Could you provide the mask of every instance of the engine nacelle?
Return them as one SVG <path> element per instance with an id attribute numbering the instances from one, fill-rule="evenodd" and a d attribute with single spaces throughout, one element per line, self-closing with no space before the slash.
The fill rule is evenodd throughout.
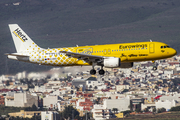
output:
<path id="1" fill-rule="evenodd" d="M 118 68 L 116 67 L 123 68 L 129 68 L 133 67 L 133 62 L 121 63 L 121 62 L 120 58 L 110 57 L 109 58 L 105 58 L 104 61 L 104 67 L 113 68 Z"/>
<path id="2" fill-rule="evenodd" d="M 109 58 L 105 58 L 104 61 L 104 67 L 114 68 L 119 67 L 120 67 L 121 62 L 120 59 L 121 58 L 110 57 Z"/>

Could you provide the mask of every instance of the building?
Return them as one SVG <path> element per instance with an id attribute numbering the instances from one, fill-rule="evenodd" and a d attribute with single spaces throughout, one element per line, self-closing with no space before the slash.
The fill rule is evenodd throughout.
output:
<path id="1" fill-rule="evenodd" d="M 175 94 L 173 95 L 164 95 L 160 97 L 160 100 L 166 101 L 164 100 L 171 100 L 169 101 L 175 100 L 179 102 L 180 102 L 180 94 Z"/>
<path id="2" fill-rule="evenodd" d="M 46 106 L 48 108 L 57 108 L 57 103 L 62 101 L 61 97 L 57 96 L 53 96 L 49 95 L 50 96 L 45 96 L 47 97 L 43 98 L 43 106 Z"/>
<path id="3" fill-rule="evenodd" d="M 44 111 L 42 112 L 41 113 L 41 120 L 60 120 L 60 114 L 58 112 L 54 111 Z"/>
<path id="4" fill-rule="evenodd" d="M 93 114 L 93 118 L 96 120 L 100 120 L 104 119 L 105 120 L 110 118 L 110 111 L 107 109 L 106 109 L 104 105 L 100 105 L 96 104 L 93 106 L 92 112 Z"/>
<path id="5" fill-rule="evenodd" d="M 76 105 L 77 107 L 75 108 L 79 109 L 83 108 L 83 110 L 85 110 L 90 111 L 93 107 L 93 102 L 89 99 L 78 99 L 77 103 L 76 101 Z"/>
<path id="6" fill-rule="evenodd" d="M 5 101 L 5 106 L 9 106 L 20 107 L 31 107 L 34 103 L 37 107 L 38 105 L 38 96 L 33 96 L 30 94 L 26 92 L 22 92 L 24 93 L 14 93 L 14 96 L 6 96 Z"/>
<path id="7" fill-rule="evenodd" d="M 29 118 L 33 118 L 31 117 L 41 115 L 41 111 L 27 111 L 22 110 L 19 112 L 9 113 L 7 114 L 12 117 L 16 117 Z"/>
<path id="8" fill-rule="evenodd" d="M 127 95 L 127 97 L 116 99 L 104 99 L 103 103 L 106 109 L 111 109 L 112 111 L 113 108 L 117 108 L 119 112 L 129 110 L 131 109 L 127 107 L 130 105 L 130 99 Z"/>
<path id="9" fill-rule="evenodd" d="M 156 103 L 155 101 L 156 109 L 165 108 L 167 112 L 168 111 L 171 109 L 171 107 L 175 107 L 176 105 L 176 101 L 174 100 L 164 100 L 166 101 L 162 100 L 158 100 Z"/>
<path id="10" fill-rule="evenodd" d="M 145 98 L 144 103 L 141 103 L 141 111 L 145 111 L 143 110 L 147 109 L 151 112 L 153 112 L 153 110 L 156 106 L 155 105 L 154 98 L 152 97 L 150 98 Z"/>
<path id="11" fill-rule="evenodd" d="M 76 92 L 76 97 L 81 97 L 88 98 L 93 97 L 93 94 L 91 93 L 86 93 L 80 92 Z"/>
<path id="12" fill-rule="evenodd" d="M 4 98 L 5 100 L 4 96 L 0 96 L 0 105 L 4 105 L 5 103 Z"/>
<path id="13" fill-rule="evenodd" d="M 65 107 L 71 104 L 70 103 L 69 101 L 62 101 L 57 103 L 58 109 L 60 112 L 64 111 Z"/>
<path id="14" fill-rule="evenodd" d="M 88 88 L 93 89 L 97 87 L 98 86 L 104 85 L 104 82 L 103 81 L 99 81 L 94 77 L 89 77 L 86 81 L 86 85 Z"/>

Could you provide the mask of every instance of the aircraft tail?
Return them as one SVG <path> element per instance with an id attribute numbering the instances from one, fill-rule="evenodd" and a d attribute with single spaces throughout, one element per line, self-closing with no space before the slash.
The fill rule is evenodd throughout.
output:
<path id="1" fill-rule="evenodd" d="M 10 31 L 14 42 L 17 53 L 24 51 L 34 50 L 38 50 L 41 48 L 36 44 L 35 44 L 27 34 L 16 24 L 9 24 Z"/>

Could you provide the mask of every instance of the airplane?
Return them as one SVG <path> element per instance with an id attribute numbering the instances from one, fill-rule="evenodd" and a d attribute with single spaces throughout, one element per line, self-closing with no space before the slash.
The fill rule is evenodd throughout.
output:
<path id="1" fill-rule="evenodd" d="M 34 43 L 28 35 L 16 24 L 9 24 L 10 31 L 15 45 L 16 51 L 16 53 L 8 53 L 6 54 L 9 59 L 39 64 L 40 65 L 65 66 L 84 66 L 89 65 L 93 67 L 90 71 L 91 76 L 96 74 L 96 70 L 94 68 L 97 64 L 97 66 L 101 66 L 101 69 L 98 71 L 100 75 L 104 75 L 106 73 L 105 72 L 102 67 L 113 68 L 129 68 L 133 67 L 133 63 L 135 62 L 146 61 L 152 61 L 154 65 L 153 64 L 153 69 L 157 71 L 157 67 L 155 64 L 155 60 L 163 59 L 171 57 L 177 54 L 176 50 L 170 47 L 166 44 L 161 42 L 155 42 L 153 41 L 143 42 L 128 43 L 114 44 L 97 45 L 87 46 L 78 46 L 74 47 L 45 49 L 40 47 L 35 43 Z"/>

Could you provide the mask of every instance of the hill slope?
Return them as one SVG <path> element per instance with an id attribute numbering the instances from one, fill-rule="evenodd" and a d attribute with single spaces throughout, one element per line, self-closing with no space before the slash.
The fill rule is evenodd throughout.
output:
<path id="1" fill-rule="evenodd" d="M 180 1 L 178 0 L 135 0 L 72 0 L 26 0 L 4 0 L 0 2 L 0 47 L 1 49 L 0 54 L 2 59 L 0 63 L 1 67 L 0 74 L 9 73 L 16 73 L 19 71 L 32 71 L 49 69 L 50 67 L 43 66 L 33 65 L 29 63 L 25 63 L 6 59 L 3 53 L 8 53 L 15 52 L 14 45 L 9 31 L 8 24 L 12 23 L 16 23 L 40 46 L 44 48 L 63 47 L 79 45 L 108 44 L 115 43 L 132 42 L 149 41 L 149 39 L 156 41 L 164 42 L 168 44 L 174 48 L 179 52 L 180 50 L 179 46 L 180 30 Z M 13 5 L 13 3 L 18 3 L 19 1 L 20 5 Z"/>

